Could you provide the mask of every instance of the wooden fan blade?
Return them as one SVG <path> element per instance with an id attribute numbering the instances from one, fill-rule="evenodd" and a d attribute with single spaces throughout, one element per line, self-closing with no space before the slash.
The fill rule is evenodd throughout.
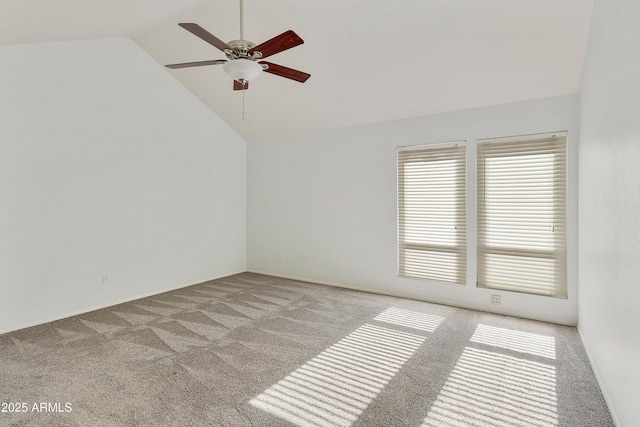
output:
<path id="1" fill-rule="evenodd" d="M 226 60 L 209 60 L 205 61 L 202 61 L 182 63 L 173 64 L 165 65 L 167 68 L 175 69 L 193 67 L 223 64 L 227 62 Z"/>
<path id="2" fill-rule="evenodd" d="M 233 90 L 247 90 L 249 86 L 249 82 L 247 82 L 244 84 L 244 88 L 243 85 L 241 83 L 236 80 L 234 80 L 233 85 Z"/>
<path id="3" fill-rule="evenodd" d="M 264 72 L 273 74 L 290 79 L 303 83 L 311 76 L 310 74 L 293 69 L 276 64 L 271 63 L 266 61 L 261 61 L 258 63 L 268 65 L 268 68 Z"/>
<path id="4" fill-rule="evenodd" d="M 219 39 L 197 24 L 193 23 L 179 23 L 178 25 L 212 45 L 222 51 L 226 49 L 232 49 L 226 43 Z"/>
<path id="5" fill-rule="evenodd" d="M 304 42 L 296 33 L 291 30 L 289 30 L 261 44 L 250 49 L 248 53 L 251 54 L 256 51 L 261 52 L 263 58 L 276 54 L 304 43 Z"/>

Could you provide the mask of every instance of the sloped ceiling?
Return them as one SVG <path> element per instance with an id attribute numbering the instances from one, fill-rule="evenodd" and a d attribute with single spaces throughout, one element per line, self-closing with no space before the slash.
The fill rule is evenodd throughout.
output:
<path id="1" fill-rule="evenodd" d="M 304 84 L 265 73 L 253 82 L 244 95 L 245 117 L 243 121 L 243 93 L 232 90 L 232 82 L 219 65 L 168 71 L 247 140 L 253 140 L 412 117 L 497 104 L 576 93 L 579 87 L 593 0 L 269 0 L 245 0 L 245 38 L 258 44 L 291 28 L 304 39 L 305 44 L 270 57 L 269 61 L 310 73 L 312 77 Z M 160 64 L 224 58 L 224 54 L 178 26 L 178 22 L 196 22 L 224 41 L 239 39 L 239 0 L 0 0 L 0 44 L 12 44 L 119 36 L 131 37 Z"/>

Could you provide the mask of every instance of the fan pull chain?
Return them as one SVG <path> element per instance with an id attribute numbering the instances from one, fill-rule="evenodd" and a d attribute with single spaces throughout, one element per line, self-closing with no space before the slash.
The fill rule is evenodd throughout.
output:
<path id="1" fill-rule="evenodd" d="M 244 122 L 245 118 L 245 94 L 244 85 L 243 83 L 242 98 L 242 119 Z"/>

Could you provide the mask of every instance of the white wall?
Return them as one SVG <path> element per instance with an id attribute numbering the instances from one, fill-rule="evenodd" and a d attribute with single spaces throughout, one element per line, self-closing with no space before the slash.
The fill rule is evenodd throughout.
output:
<path id="1" fill-rule="evenodd" d="M 250 270 L 276 275 L 292 277 L 433 301 L 571 324 L 577 322 L 577 158 L 578 98 L 574 95 L 350 128 L 314 134 L 249 142 L 248 148 L 248 265 Z M 461 140 L 469 140 L 468 151 L 475 157 L 475 139 L 558 131 L 569 131 L 569 196 L 568 205 L 569 299 L 561 299 L 479 289 L 475 287 L 475 217 L 468 217 L 469 249 L 468 282 L 465 286 L 397 278 L 396 209 L 396 147 Z M 471 162 L 468 172 L 469 205 L 475 203 L 475 164 Z M 502 294 L 502 305 L 496 308 L 489 303 L 492 293 Z"/>
<path id="2" fill-rule="evenodd" d="M 579 179 L 580 269 L 579 328 L 606 397 L 619 426 L 640 426 L 640 269 L 640 25 L 640 3 L 636 0 L 595 0 L 588 50 L 584 68 L 580 102 L 581 136 L 579 151 Z"/>
<path id="3" fill-rule="evenodd" d="M 246 270 L 246 142 L 234 132 L 128 38 L 107 39 L 7 46 L 0 47 L 0 332 L 7 331 L 150 294 Z M 102 285 L 102 273 L 109 274 L 110 284 Z"/>

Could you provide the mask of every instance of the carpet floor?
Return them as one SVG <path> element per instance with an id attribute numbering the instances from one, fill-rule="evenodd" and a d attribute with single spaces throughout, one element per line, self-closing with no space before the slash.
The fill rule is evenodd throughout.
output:
<path id="1" fill-rule="evenodd" d="M 244 273 L 29 328 L 0 335 L 0 425 L 141 426 L 458 426 L 512 427 L 517 426 L 614 426 L 575 327 L 553 324 L 255 274 Z"/>

